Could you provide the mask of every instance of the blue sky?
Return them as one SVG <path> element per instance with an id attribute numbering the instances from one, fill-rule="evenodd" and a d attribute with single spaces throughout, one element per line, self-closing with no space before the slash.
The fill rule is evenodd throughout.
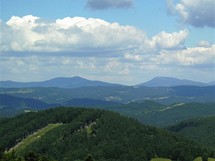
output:
<path id="1" fill-rule="evenodd" d="M 130 85 L 143 82 L 157 76 L 168 76 L 189 79 L 206 82 L 215 80 L 215 71 L 214 67 L 215 59 L 215 30 L 215 12 L 214 10 L 215 4 L 214 0 L 207 0 L 203 1 L 199 0 L 126 0 L 48 0 L 1 0 L 0 25 L 1 39 L 0 54 L 1 72 L 1 80 L 29 81 L 35 81 L 44 80 L 60 76 L 70 77 L 78 75 L 86 78 L 128 84 Z"/>

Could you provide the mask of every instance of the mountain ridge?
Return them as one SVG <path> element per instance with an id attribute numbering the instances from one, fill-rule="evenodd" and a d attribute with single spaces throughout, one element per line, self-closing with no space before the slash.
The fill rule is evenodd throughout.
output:
<path id="1" fill-rule="evenodd" d="M 75 77 L 58 77 L 51 79 L 43 81 L 31 82 L 20 82 L 8 80 L 6 81 L 0 81 L 0 88 L 18 88 L 39 87 L 49 87 L 68 88 L 72 88 L 89 87 L 96 86 L 94 87 L 103 86 L 129 86 L 129 85 L 125 85 L 118 83 L 112 83 L 96 80 L 91 80 L 77 76 L 73 76 Z M 185 79 L 180 79 L 172 77 L 154 77 L 154 78 L 146 82 L 134 85 L 130 85 L 131 86 L 139 87 L 143 86 L 150 87 L 165 87 L 184 86 L 215 86 L 215 81 L 212 81 L 207 83 Z"/>
<path id="2" fill-rule="evenodd" d="M 144 83 L 139 84 L 136 86 L 140 86 L 155 87 L 166 87 L 183 86 L 211 86 L 215 85 L 215 81 L 213 81 L 206 83 L 201 82 L 197 81 L 194 81 L 186 79 L 181 79 L 170 77 L 156 77 Z"/>
<path id="3" fill-rule="evenodd" d="M 77 76 L 73 76 L 75 77 L 59 77 L 43 81 L 33 82 L 24 82 L 6 81 L 0 81 L 0 87 L 5 88 L 20 88 L 37 87 L 50 87 L 67 88 L 75 88 L 93 86 L 122 86 L 124 85 L 117 84 L 94 80 L 90 80 Z"/>

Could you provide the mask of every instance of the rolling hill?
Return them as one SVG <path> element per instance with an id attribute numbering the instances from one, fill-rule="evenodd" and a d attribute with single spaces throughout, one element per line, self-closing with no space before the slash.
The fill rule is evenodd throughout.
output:
<path id="1" fill-rule="evenodd" d="M 138 87 L 116 86 L 102 86 L 100 87 L 88 87 L 72 88 L 74 89 L 68 88 L 46 88 L 42 87 L 38 88 L 0 88 L 0 94 L 6 94 L 16 96 L 18 97 L 31 98 L 37 99 L 44 102 L 53 104 L 58 103 L 69 101 L 73 99 L 84 98 L 95 99 L 116 102 L 120 103 L 141 102 L 148 100 L 152 100 L 160 103 L 169 105 L 174 103 L 181 102 L 215 102 L 215 86 L 200 87 L 190 86 L 166 87 Z"/>
<path id="2" fill-rule="evenodd" d="M 211 116 L 215 115 L 215 103 L 177 103 L 170 105 L 164 105 L 151 101 L 144 101 L 146 102 L 138 103 L 130 103 L 125 105 L 121 105 L 111 106 L 104 109 L 106 109 L 120 113 L 124 115 L 129 116 L 133 118 L 138 119 L 141 123 L 155 126 L 162 127 L 173 125 L 185 120 L 194 118 L 199 117 L 207 116 Z"/>
<path id="3" fill-rule="evenodd" d="M 24 98 L 12 96 L 10 95 L 0 94 L 0 117 L 10 117 L 24 112 L 35 111 L 57 106 L 56 104 L 48 104 L 38 100 L 30 98 Z"/>
<path id="4" fill-rule="evenodd" d="M 37 91 L 31 96 L 32 92 L 28 89 L 17 91 L 17 89 L 13 92 L 21 92 L 20 94 L 26 95 L 27 91 L 30 91 L 29 95 L 33 98 L 26 98 L 14 96 L 3 94 L 0 95 L 0 117 L 9 117 L 25 112 L 41 110 L 46 109 L 51 107 L 66 106 L 93 108 L 106 109 L 104 110 L 114 111 L 119 113 L 139 120 L 142 123 L 162 127 L 176 124 L 182 121 L 198 117 L 215 115 L 215 102 L 196 103 L 192 102 L 188 103 L 180 102 L 167 105 L 156 102 L 154 100 L 136 101 L 131 101 L 128 103 L 122 103 L 114 102 L 110 100 L 97 99 L 89 98 L 80 98 L 68 99 L 73 95 L 69 92 L 61 93 L 62 89 L 56 89 L 59 90 L 59 96 L 55 89 L 51 91 L 46 88 L 44 89 L 47 90 L 43 92 L 43 95 L 38 95 L 38 100 L 31 99 L 36 97 Z M 55 103 L 44 103 L 45 100 L 48 100 L 49 97 L 53 99 L 54 98 L 62 100 Z M 186 93 L 186 95 L 190 95 L 186 90 L 178 91 L 177 94 Z M 67 97 L 68 101 L 62 101 L 65 99 L 60 99 L 64 94 Z M 203 94 L 203 91 L 196 90 L 196 95 Z M 74 97 L 79 95 L 75 92 L 74 93 Z M 91 93 L 95 95 L 97 93 Z M 39 98 L 44 98 L 40 100 Z M 38 90 L 37 89 L 32 90 Z"/>
<path id="5" fill-rule="evenodd" d="M 56 108 L 45 111 L 26 113 L 13 118 L 0 120 L 0 146 L 4 150 L 8 150 L 15 147 L 15 153 L 19 156 L 23 156 L 27 153 L 32 152 L 45 155 L 48 157 L 61 161 L 82 160 L 89 155 L 97 161 L 131 161 L 150 160 L 155 157 L 166 158 L 174 160 L 192 161 L 199 156 L 214 157 L 212 151 L 202 148 L 193 142 L 163 130 L 143 125 L 132 119 L 121 116 L 118 114 L 106 111 L 87 109 L 61 108 Z M 15 146 L 19 143 L 23 146 Z"/>
<path id="6" fill-rule="evenodd" d="M 62 103 L 63 106 L 81 107 L 94 107 L 92 108 L 98 107 L 96 108 L 100 107 L 104 107 L 108 106 L 107 107 L 115 105 L 119 105 L 117 104 L 119 103 L 110 101 L 95 99 L 83 98 L 75 98 L 77 99 L 73 99 Z"/>
<path id="7" fill-rule="evenodd" d="M 166 128 L 169 130 L 193 140 L 194 141 L 211 148 L 215 149 L 215 114 L 214 116 L 208 117 L 202 117 L 189 120 L 183 121 L 173 126 Z"/>

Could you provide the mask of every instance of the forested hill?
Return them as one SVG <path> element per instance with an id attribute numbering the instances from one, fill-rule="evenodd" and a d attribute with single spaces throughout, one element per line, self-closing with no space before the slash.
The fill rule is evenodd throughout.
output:
<path id="1" fill-rule="evenodd" d="M 188 138 L 212 148 L 215 149 L 215 116 L 210 116 L 212 117 L 202 117 L 184 121 L 168 128 L 168 130 L 172 131 L 185 136 Z"/>
<path id="2" fill-rule="evenodd" d="M 214 152 L 202 148 L 191 141 L 162 130 L 148 126 L 145 126 L 134 120 L 112 112 L 90 109 L 60 108 L 56 108 L 43 111 L 23 114 L 13 118 L 0 120 L 0 145 L 3 150 L 8 150 L 21 142 L 20 146 L 16 146 L 15 149 L 16 154 L 22 156 L 26 153 L 32 151 L 35 153 L 45 155 L 58 161 L 79 161 L 84 159 L 89 154 L 91 154 L 95 161 L 146 161 L 156 157 L 169 158 L 173 160 L 188 161 L 193 161 L 197 156 L 214 157 Z M 23 141 L 24 138 L 29 138 L 30 135 L 33 138 L 29 141 Z M 56 125 L 54 128 L 47 130 L 50 125 Z M 35 134 L 41 133 L 41 129 L 43 130 L 42 134 L 37 136 Z"/>
<path id="3" fill-rule="evenodd" d="M 0 117 L 8 117 L 16 115 L 20 113 L 31 111 L 39 110 L 57 106 L 57 104 L 49 104 L 42 102 L 42 101 L 31 98 L 23 98 L 9 95 L 5 94 L 0 94 Z"/>

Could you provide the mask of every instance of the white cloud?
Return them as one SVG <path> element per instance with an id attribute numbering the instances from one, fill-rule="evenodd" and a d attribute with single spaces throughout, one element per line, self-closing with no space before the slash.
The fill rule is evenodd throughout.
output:
<path id="1" fill-rule="evenodd" d="M 213 45 L 209 47 L 199 47 L 189 48 L 181 50 L 173 51 L 162 51 L 157 57 L 156 61 L 160 63 L 160 64 L 164 64 L 169 65 L 167 64 L 174 65 L 172 64 L 176 65 L 181 66 L 179 65 L 186 66 L 195 66 L 202 65 L 202 66 L 206 65 L 207 67 L 211 65 L 211 69 L 213 69 L 215 61 L 215 45 Z"/>
<path id="2" fill-rule="evenodd" d="M 187 35 L 188 35 L 188 31 L 184 30 L 177 32 L 170 33 L 162 32 L 151 39 L 148 39 L 146 35 L 143 31 L 138 29 L 133 26 L 124 26 L 117 23 L 110 23 L 100 19 L 89 18 L 87 19 L 83 17 L 68 17 L 51 22 L 44 21 L 43 19 L 30 15 L 22 17 L 17 17 L 13 16 L 10 20 L 5 23 L 1 22 L 2 33 L 2 37 L 0 51 L 5 52 L 12 52 L 10 51 L 19 52 L 57 52 L 63 54 L 79 56 L 99 56 L 106 56 L 124 52 L 132 50 L 132 51 L 139 50 L 142 52 L 149 52 L 162 49 L 178 48 L 182 46 Z"/>
<path id="3" fill-rule="evenodd" d="M 0 51 L 32 51 L 37 50 L 35 46 L 34 48 L 34 43 L 38 40 L 42 39 L 43 36 L 33 31 L 34 28 L 38 26 L 38 24 L 37 20 L 39 20 L 39 17 L 37 17 L 29 15 L 30 16 L 25 16 L 22 18 L 14 16 L 5 24 L 3 23 L 1 23 L 1 35 L 2 39 L 0 43 L 1 43 Z"/>
<path id="4" fill-rule="evenodd" d="M 145 34 L 141 31 L 131 26 L 121 26 L 117 23 L 110 23 L 100 19 L 95 19 L 91 18 L 87 19 L 82 17 L 79 17 L 59 19 L 52 23 L 44 21 L 40 18 L 32 16 L 26 16 L 24 17 L 12 17 L 4 26 L 5 30 L 2 37 L 7 37 L 7 39 L 2 39 L 1 46 L 1 51 L 45 51 L 49 52 L 58 51 L 66 51 L 89 50 L 107 49 L 114 50 L 122 50 L 137 47 L 145 38 Z"/>
<path id="5" fill-rule="evenodd" d="M 202 27 L 206 26 L 214 28 L 215 26 L 215 9 L 214 11 L 215 5 L 215 1 L 213 0 L 181 0 L 176 4 L 174 5 L 172 0 L 167 0 L 167 3 L 171 12 L 177 13 L 180 17 L 181 21 L 187 24 L 197 27 Z"/>
<path id="6" fill-rule="evenodd" d="M 201 75 L 201 79 L 213 80 L 215 51 L 215 45 L 205 48 L 207 47 L 197 47 L 180 50 L 163 50 L 157 55 L 154 54 L 150 55 L 144 55 L 126 54 L 125 57 L 117 58 L 102 58 L 59 56 L 52 56 L 46 57 L 39 55 L 32 55 L 23 57 L 11 56 L 8 57 L 7 55 L 1 56 L 0 62 L 1 66 L 1 79 L 6 79 L 24 81 L 32 81 L 45 80 L 56 77 L 62 76 L 69 77 L 77 75 L 91 79 L 99 79 L 99 80 L 129 84 L 141 83 L 141 80 L 146 80 L 159 75 L 180 77 L 184 78 L 186 74 L 188 79 L 193 79 L 194 74 L 197 79 L 198 74 Z"/>
<path id="7" fill-rule="evenodd" d="M 210 47 L 211 46 L 210 42 L 204 40 L 200 41 L 197 45 L 199 47 Z"/>
<path id="8" fill-rule="evenodd" d="M 51 22 L 31 15 L 22 17 L 12 17 L 9 21 L 5 22 L 0 21 L 1 34 L 0 41 L 0 53 L 1 77 L 5 79 L 32 81 L 30 80 L 43 80 L 60 76 L 73 76 L 77 75 L 94 79 L 101 77 L 106 81 L 115 82 L 121 81 L 129 84 L 137 78 L 141 80 L 143 76 L 150 78 L 154 76 L 163 75 L 177 76 L 177 73 L 188 72 L 195 72 L 198 76 L 198 71 L 203 74 L 205 78 L 210 79 L 213 77 L 215 56 L 215 45 L 205 41 L 200 41 L 197 45 L 197 47 L 187 48 L 184 43 L 190 32 L 186 29 L 176 32 L 168 33 L 164 31 L 150 38 L 148 38 L 145 32 L 132 26 L 126 26 L 116 23 L 112 23 L 99 19 L 79 17 L 58 19 Z M 28 78 L 24 77 L 28 74 Z"/>
<path id="9" fill-rule="evenodd" d="M 181 47 L 184 46 L 184 42 L 186 38 L 189 33 L 187 29 L 185 30 L 183 30 L 178 32 L 168 33 L 164 32 L 164 31 L 153 37 L 151 42 L 150 43 L 153 47 L 154 48 L 165 49 L 169 49 L 177 47 Z"/>
<path id="10" fill-rule="evenodd" d="M 143 56 L 132 53 L 134 54 L 132 54 L 126 53 L 128 54 L 125 54 L 124 58 L 129 60 L 138 61 L 142 61 L 143 60 Z"/>
<path id="11" fill-rule="evenodd" d="M 7 23 L 8 26 L 19 29 L 21 27 L 25 27 L 25 29 L 28 28 L 32 28 L 37 26 L 36 21 L 40 18 L 35 16 L 30 15 L 26 15 L 28 16 L 25 16 L 22 18 L 16 16 L 12 16 L 11 18 Z"/>
<path id="12" fill-rule="evenodd" d="M 133 0 L 87 0 L 87 7 L 94 10 L 101 10 L 111 8 L 131 8 L 133 3 Z"/>

